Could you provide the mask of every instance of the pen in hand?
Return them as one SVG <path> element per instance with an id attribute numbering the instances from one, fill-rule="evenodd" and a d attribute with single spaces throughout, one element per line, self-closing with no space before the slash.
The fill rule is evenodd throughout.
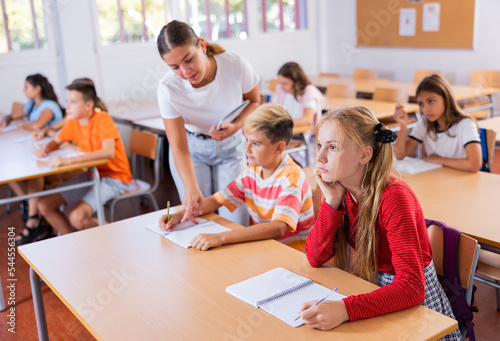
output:
<path id="1" fill-rule="evenodd" d="M 308 309 L 312 307 L 320 304 L 326 300 L 328 298 L 335 292 L 337 292 L 338 289 L 336 288 L 331 291 L 333 292 L 331 292 L 325 297 L 321 299 L 315 303 L 310 307 Z M 293 320 L 295 321 L 299 319 L 300 317 L 301 319 L 301 315 L 299 313 L 299 316 L 295 319 Z"/>
<path id="2" fill-rule="evenodd" d="M 167 201 L 167 221 L 166 221 L 167 223 L 167 225 L 170 220 L 170 216 L 169 212 L 170 208 L 170 201 Z"/>

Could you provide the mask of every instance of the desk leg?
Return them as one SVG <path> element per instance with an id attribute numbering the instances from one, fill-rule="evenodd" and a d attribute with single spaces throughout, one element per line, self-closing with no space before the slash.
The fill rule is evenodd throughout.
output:
<path id="1" fill-rule="evenodd" d="M 6 311 L 4 310 L 6 309 L 5 302 L 3 294 L 3 288 L 1 282 L 1 278 L 0 281 L 0 312 Z"/>
<path id="2" fill-rule="evenodd" d="M 105 223 L 105 218 L 103 204 L 102 200 L 101 191 L 100 177 L 96 167 L 92 167 L 91 170 L 92 175 L 94 180 L 94 185 L 97 204 L 97 214 L 99 225 L 104 225 Z"/>
<path id="3" fill-rule="evenodd" d="M 43 298 L 41 288 L 41 281 L 39 277 L 34 270 L 30 267 L 30 276 L 32 293 L 34 305 L 37 327 L 39 339 L 42 341 L 49 340 L 46 319 L 43 302 Z"/>

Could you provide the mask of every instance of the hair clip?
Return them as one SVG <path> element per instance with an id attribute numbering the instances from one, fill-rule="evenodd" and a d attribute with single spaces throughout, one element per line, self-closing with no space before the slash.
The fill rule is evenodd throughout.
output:
<path id="1" fill-rule="evenodd" d="M 395 142 L 397 138 L 397 134 L 393 131 L 388 129 L 382 129 L 383 125 L 382 123 L 378 123 L 375 128 L 375 132 L 377 141 L 381 143 L 391 143 Z"/>

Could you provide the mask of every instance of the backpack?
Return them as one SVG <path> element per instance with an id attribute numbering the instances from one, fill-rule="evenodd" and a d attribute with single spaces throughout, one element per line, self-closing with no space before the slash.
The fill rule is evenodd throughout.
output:
<path id="1" fill-rule="evenodd" d="M 467 335 L 470 341 L 475 341 L 475 337 L 472 320 L 473 320 L 473 312 L 478 312 L 477 306 L 475 305 L 474 294 L 477 288 L 473 285 L 471 304 L 468 304 L 461 283 L 458 270 L 458 243 L 461 232 L 441 222 L 433 220 L 425 219 L 426 226 L 432 225 L 436 225 L 441 227 L 443 231 L 443 255 L 449 255 L 443 259 L 444 281 L 444 290 L 450 302 L 452 310 L 460 326 L 464 324 L 467 330 Z M 474 269 L 474 274 L 477 269 Z M 448 256 L 453 255 L 453 257 Z"/>

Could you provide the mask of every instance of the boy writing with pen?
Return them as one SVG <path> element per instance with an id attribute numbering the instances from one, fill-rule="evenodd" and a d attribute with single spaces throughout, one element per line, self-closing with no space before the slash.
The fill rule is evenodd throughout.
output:
<path id="1" fill-rule="evenodd" d="M 261 106 L 248 116 L 244 123 L 244 133 L 247 139 L 245 151 L 247 155 L 249 166 L 232 182 L 224 189 L 209 197 L 203 199 L 203 211 L 199 215 L 214 211 L 223 205 L 231 211 L 246 203 L 252 223 L 248 228 L 213 234 L 200 234 L 190 242 L 193 247 L 203 251 L 226 244 L 273 238 L 303 252 L 305 241 L 314 221 L 313 211 L 312 194 L 304 172 L 288 155 L 283 153 L 292 135 L 293 125 L 293 120 L 283 107 L 273 104 L 266 104 Z M 162 230 L 173 230 L 176 224 L 180 222 L 184 214 L 184 209 L 170 216 L 170 222 L 166 214 L 160 218 L 159 225 Z"/>

